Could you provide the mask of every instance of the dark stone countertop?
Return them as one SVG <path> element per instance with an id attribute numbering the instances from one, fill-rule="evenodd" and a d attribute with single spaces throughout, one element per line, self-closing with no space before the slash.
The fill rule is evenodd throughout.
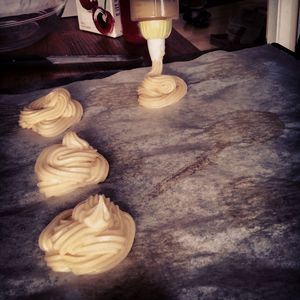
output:
<path id="1" fill-rule="evenodd" d="M 175 105 L 159 110 L 148 110 L 138 105 L 136 90 L 148 69 L 144 68 L 121 72 L 105 79 L 76 82 L 67 86 L 73 97 L 81 102 L 84 108 L 84 118 L 73 129 L 108 159 L 111 168 L 107 180 L 102 184 L 85 188 L 65 196 L 46 200 L 37 190 L 34 166 L 38 154 L 47 146 L 61 141 L 62 136 L 48 139 L 18 127 L 17 122 L 19 109 L 48 91 L 41 90 L 25 94 L 0 96 L 1 118 L 1 141 L 0 272 L 0 299 L 7 299 L 180 299 L 300 299 L 300 238 L 299 234 L 300 206 L 300 139 L 300 62 L 270 45 L 260 47 L 231 52 L 218 51 L 206 54 L 192 61 L 165 65 L 164 73 L 178 75 L 188 83 L 188 92 L 184 99 Z M 41 230 L 62 210 L 73 207 L 80 201 L 94 193 L 103 193 L 132 215 L 136 222 L 137 232 L 133 247 L 128 257 L 112 271 L 95 276 L 76 276 L 66 273 L 54 273 L 47 268 L 37 242 Z"/>

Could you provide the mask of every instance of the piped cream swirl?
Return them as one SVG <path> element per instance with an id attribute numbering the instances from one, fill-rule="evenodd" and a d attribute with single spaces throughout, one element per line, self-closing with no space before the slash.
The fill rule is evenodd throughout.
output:
<path id="1" fill-rule="evenodd" d="M 58 135 L 74 124 L 80 121 L 83 114 L 83 108 L 79 102 L 71 98 L 70 94 L 65 88 L 57 88 L 48 94 L 36 100 L 31 103 L 21 111 L 19 119 L 19 124 L 22 128 L 31 129 L 41 135 L 47 137 L 53 137 Z"/>
<path id="2" fill-rule="evenodd" d="M 66 210 L 55 217 L 52 221 L 41 233 L 39 239 L 39 247 L 46 252 L 45 256 L 45 260 L 48 266 L 57 272 L 72 272 L 77 275 L 102 273 L 113 268 L 126 258 L 132 246 L 135 234 L 135 225 L 134 221 L 130 215 L 120 210 L 118 206 L 116 205 L 103 195 L 95 195 L 78 204 L 74 209 Z"/>
<path id="3" fill-rule="evenodd" d="M 109 165 L 106 159 L 94 149 L 84 140 L 78 137 L 75 132 L 68 132 L 63 139 L 62 144 L 55 144 L 44 149 L 39 156 L 35 165 L 35 172 L 39 180 L 38 185 L 41 193 L 45 194 L 46 197 L 59 196 L 73 191 L 81 187 L 102 182 L 106 179 L 109 169 Z"/>
<path id="4" fill-rule="evenodd" d="M 153 61 L 151 70 L 146 76 L 141 84 L 138 89 L 138 93 L 139 97 L 138 100 L 141 105 L 147 108 L 161 108 L 170 105 L 179 101 L 186 94 L 187 90 L 187 86 L 185 82 L 180 78 L 176 76 L 162 75 L 162 70 L 163 66 L 161 61 Z"/>

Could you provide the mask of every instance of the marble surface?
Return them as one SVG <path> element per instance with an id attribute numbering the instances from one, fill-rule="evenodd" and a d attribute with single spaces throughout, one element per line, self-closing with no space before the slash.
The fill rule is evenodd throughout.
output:
<path id="1" fill-rule="evenodd" d="M 219 51 L 206 54 L 192 61 L 165 65 L 164 73 L 178 75 L 188 83 L 188 93 L 178 104 L 159 110 L 148 110 L 138 105 L 136 90 L 148 69 L 144 68 L 121 72 L 105 79 L 77 82 L 67 86 L 73 97 L 81 102 L 84 108 L 83 120 L 72 128 L 108 159 L 110 166 L 109 176 L 104 183 L 82 189 L 69 195 L 46 200 L 38 191 L 34 168 L 37 156 L 45 147 L 61 141 L 62 136 L 55 138 L 44 138 L 28 130 L 17 128 L 17 110 L 48 91 L 42 90 L 20 95 L 0 95 L 1 119 L 1 141 L 0 274 L 0 299 L 7 299 L 197 299 L 300 299 L 300 238 L 299 234 L 300 206 L 300 139 L 300 62 L 270 45 L 230 53 Z M 76 276 L 66 273 L 55 273 L 49 270 L 42 259 L 44 254 L 38 247 L 38 237 L 43 228 L 62 210 L 73 207 L 88 195 L 103 192 L 136 220 L 137 232 L 133 247 L 128 257 L 116 268 L 106 273 L 95 276 Z"/>

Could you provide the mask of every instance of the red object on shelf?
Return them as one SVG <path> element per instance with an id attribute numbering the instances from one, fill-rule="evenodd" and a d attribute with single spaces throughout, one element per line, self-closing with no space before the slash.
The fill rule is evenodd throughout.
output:
<path id="1" fill-rule="evenodd" d="M 131 20 L 130 11 L 130 0 L 120 0 L 121 19 L 123 34 L 125 41 L 132 43 L 143 43 L 147 41 L 142 37 L 142 36 L 137 22 Z"/>
<path id="2" fill-rule="evenodd" d="M 92 10 L 93 8 L 98 6 L 98 4 L 97 0 L 80 0 L 80 5 L 81 3 L 82 7 L 88 10 Z"/>
<path id="3" fill-rule="evenodd" d="M 87 31 L 115 38 L 121 36 L 122 34 L 121 13 L 120 9 L 119 0 L 76 0 L 77 13 L 78 17 L 78 21 L 80 30 Z"/>
<path id="4" fill-rule="evenodd" d="M 105 35 L 106 35 L 112 32 L 114 25 L 115 21 L 113 17 L 110 12 L 106 10 L 101 7 L 97 7 L 96 9 L 93 9 L 93 17 L 94 23 L 99 32 Z"/>

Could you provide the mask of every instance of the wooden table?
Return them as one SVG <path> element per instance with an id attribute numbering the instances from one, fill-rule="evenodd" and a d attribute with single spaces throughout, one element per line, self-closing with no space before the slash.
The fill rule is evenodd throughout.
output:
<path id="1" fill-rule="evenodd" d="M 78 25 L 78 21 L 76 17 L 61 19 L 56 30 L 40 41 L 29 47 L 8 53 L 1 53 L 0 59 L 8 57 L 19 57 L 36 55 L 44 57 L 52 55 L 96 55 L 119 54 L 135 56 L 142 56 L 142 60 L 139 64 L 107 65 L 82 64 L 78 65 L 69 65 L 50 67 L 42 67 L 30 65 L 25 67 L 1 67 L 0 73 L 0 93 L 16 93 L 65 84 L 73 81 L 91 78 L 100 78 L 105 77 L 123 69 L 128 69 L 150 65 L 150 60 L 146 43 L 142 44 L 131 44 L 126 42 L 123 37 L 115 38 L 111 38 L 92 33 L 79 30 Z M 166 54 L 164 58 L 165 63 L 177 61 L 191 60 L 199 56 L 202 52 L 193 45 L 174 29 L 166 42 Z"/>

